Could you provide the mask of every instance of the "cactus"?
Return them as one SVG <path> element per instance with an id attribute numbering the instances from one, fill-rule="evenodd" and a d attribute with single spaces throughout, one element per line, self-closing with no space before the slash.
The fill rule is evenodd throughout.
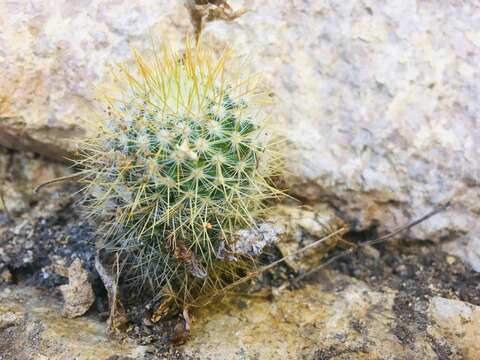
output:
<path id="1" fill-rule="evenodd" d="M 268 98 L 255 76 L 248 74 L 243 66 L 238 66 L 229 50 L 218 56 L 198 45 L 194 47 L 188 45 L 182 56 L 166 48 L 155 50 L 150 62 L 135 52 L 135 67 L 120 66 L 116 73 L 116 87 L 106 92 L 103 98 L 105 113 L 95 123 L 95 132 L 81 143 L 82 155 L 78 163 L 83 169 L 86 208 L 89 215 L 101 220 L 102 247 L 120 258 L 122 275 L 135 286 L 148 287 L 159 296 L 169 295 L 184 306 L 194 304 L 196 299 L 223 288 L 245 274 L 244 267 L 252 263 L 246 254 L 235 253 L 236 235 L 240 229 L 255 228 L 256 222 L 268 208 L 265 201 L 282 194 L 270 184 L 279 169 L 279 155 L 273 150 L 272 137 L 262 108 Z"/>

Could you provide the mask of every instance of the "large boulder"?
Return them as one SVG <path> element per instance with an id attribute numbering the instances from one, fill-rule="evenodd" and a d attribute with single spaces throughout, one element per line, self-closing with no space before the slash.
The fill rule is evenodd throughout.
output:
<path id="1" fill-rule="evenodd" d="M 0 145 L 35 151 L 57 159 L 62 159 L 74 149 L 69 138 L 81 136 L 86 130 L 85 119 L 92 115 L 92 101 L 95 95 L 94 88 L 110 74 L 109 66 L 131 57 L 131 48 L 146 49 L 152 44 L 149 40 L 154 37 L 173 43 L 180 43 L 185 36 L 193 32 L 189 12 L 183 3 L 166 0 L 149 0 L 138 2 L 123 0 L 85 0 L 61 2 L 53 0 L 36 1 L 30 0 L 19 2 L 0 2 L 0 74 Z"/>
<path id="2" fill-rule="evenodd" d="M 480 212 L 480 120 L 480 73 L 477 65 L 480 60 L 479 14 L 473 1 L 454 2 L 380 1 L 303 1 L 279 2 L 274 0 L 252 1 L 235 2 L 239 8 L 251 8 L 248 12 L 234 22 L 212 22 L 205 25 L 203 35 L 206 43 L 219 48 L 227 44 L 252 59 L 255 68 L 269 83 L 278 100 L 276 109 L 272 116 L 290 145 L 287 152 L 287 165 L 291 175 L 288 180 L 290 189 L 299 197 L 310 202 L 326 201 L 336 208 L 351 223 L 353 230 L 363 230 L 379 223 L 381 230 L 391 230 L 427 213 L 436 207 L 451 201 L 451 208 L 409 230 L 412 238 L 437 240 L 462 239 L 466 246 L 463 251 L 453 246 L 454 251 L 468 259 L 480 271 L 480 248 L 473 243 L 480 235 L 478 223 Z"/>
<path id="3" fill-rule="evenodd" d="M 450 208 L 410 230 L 410 237 L 418 239 L 448 240 L 457 238 L 464 246 L 452 245 L 450 250 L 466 258 L 480 271 L 479 228 L 480 201 L 480 129 L 478 117 L 480 110 L 480 75 L 477 65 L 480 60 L 479 14 L 473 0 L 454 2 L 400 0 L 381 2 L 371 0 L 295 1 L 291 2 L 239 0 L 227 7 L 218 1 L 194 0 L 183 2 L 150 0 L 134 3 L 127 1 L 89 0 L 66 2 L 48 1 L 7 2 L 0 4 L 0 69 L 4 75 L 0 81 L 0 145 L 33 150 L 59 159 L 71 150 L 71 145 L 58 139 L 79 136 L 86 130 L 82 121 L 91 110 L 93 84 L 101 83 L 108 75 L 108 65 L 130 57 L 129 44 L 142 50 L 150 46 L 151 34 L 163 41 L 179 44 L 185 35 L 191 35 L 201 27 L 205 45 L 220 48 L 231 46 L 241 55 L 247 55 L 272 89 L 278 101 L 271 115 L 287 141 L 288 186 L 295 195 L 309 203 L 327 202 L 350 223 L 353 230 L 361 231 L 378 224 L 381 230 L 391 230 L 425 214 L 438 205 L 452 201 Z M 217 17 L 225 20 L 206 22 Z"/>

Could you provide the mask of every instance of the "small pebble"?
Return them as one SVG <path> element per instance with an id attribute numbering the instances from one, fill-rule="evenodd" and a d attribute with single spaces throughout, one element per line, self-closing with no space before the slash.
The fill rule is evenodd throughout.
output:
<path id="1" fill-rule="evenodd" d="M 8 327 L 15 325 L 19 320 L 16 314 L 12 312 L 5 312 L 7 313 L 0 314 L 0 330 L 5 328 Z"/>
<path id="2" fill-rule="evenodd" d="M 446 258 L 446 262 L 450 265 L 454 264 L 456 262 L 456 258 L 454 256 L 448 255 Z"/>
<path id="3" fill-rule="evenodd" d="M 7 283 L 11 283 L 13 279 L 11 272 L 7 269 L 5 269 L 1 272 L 0 276 L 1 282 Z"/>

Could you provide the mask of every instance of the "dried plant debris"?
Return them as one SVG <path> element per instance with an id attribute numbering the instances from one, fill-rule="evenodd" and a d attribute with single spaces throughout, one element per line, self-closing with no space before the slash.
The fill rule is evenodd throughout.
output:
<path id="1" fill-rule="evenodd" d="M 234 251 L 227 256 L 232 256 L 234 261 L 234 254 L 245 254 L 249 256 L 257 256 L 261 254 L 265 247 L 275 244 L 278 240 L 280 235 L 285 232 L 284 228 L 279 224 L 275 224 L 271 222 L 263 221 L 265 222 L 260 222 L 250 229 L 242 229 L 237 231 L 235 235 L 237 238 L 234 244 Z"/>
<path id="2" fill-rule="evenodd" d="M 188 0 L 187 5 L 190 11 L 193 24 L 198 38 L 205 24 L 209 22 L 217 20 L 232 21 L 238 18 L 247 12 L 248 9 L 233 10 L 233 9 L 226 0 Z"/>
<path id="3" fill-rule="evenodd" d="M 103 265 L 99 253 L 96 254 L 95 261 L 95 267 L 107 291 L 109 308 L 108 327 L 109 334 L 115 335 L 120 333 L 125 330 L 128 323 L 128 317 L 119 295 L 118 278 L 118 272 L 116 275 L 112 275 Z M 118 258 L 114 264 L 118 265 Z"/>

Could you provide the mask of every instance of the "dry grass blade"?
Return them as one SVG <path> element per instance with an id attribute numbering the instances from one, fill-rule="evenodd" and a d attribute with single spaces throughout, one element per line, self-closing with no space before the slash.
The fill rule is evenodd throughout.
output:
<path id="1" fill-rule="evenodd" d="M 33 189 L 33 193 L 35 194 L 39 192 L 42 188 L 55 184 L 65 182 L 76 182 L 82 179 L 82 178 L 84 174 L 80 173 L 76 173 L 74 174 L 65 176 L 57 178 L 51 180 L 38 185 Z"/>
<path id="2" fill-rule="evenodd" d="M 4 197 L 4 193 L 3 189 L 0 189 L 0 201 L 2 206 L 4 210 L 6 215 L 7 215 L 7 219 L 11 219 L 12 217 L 12 216 L 7 207 L 6 202 Z"/>

